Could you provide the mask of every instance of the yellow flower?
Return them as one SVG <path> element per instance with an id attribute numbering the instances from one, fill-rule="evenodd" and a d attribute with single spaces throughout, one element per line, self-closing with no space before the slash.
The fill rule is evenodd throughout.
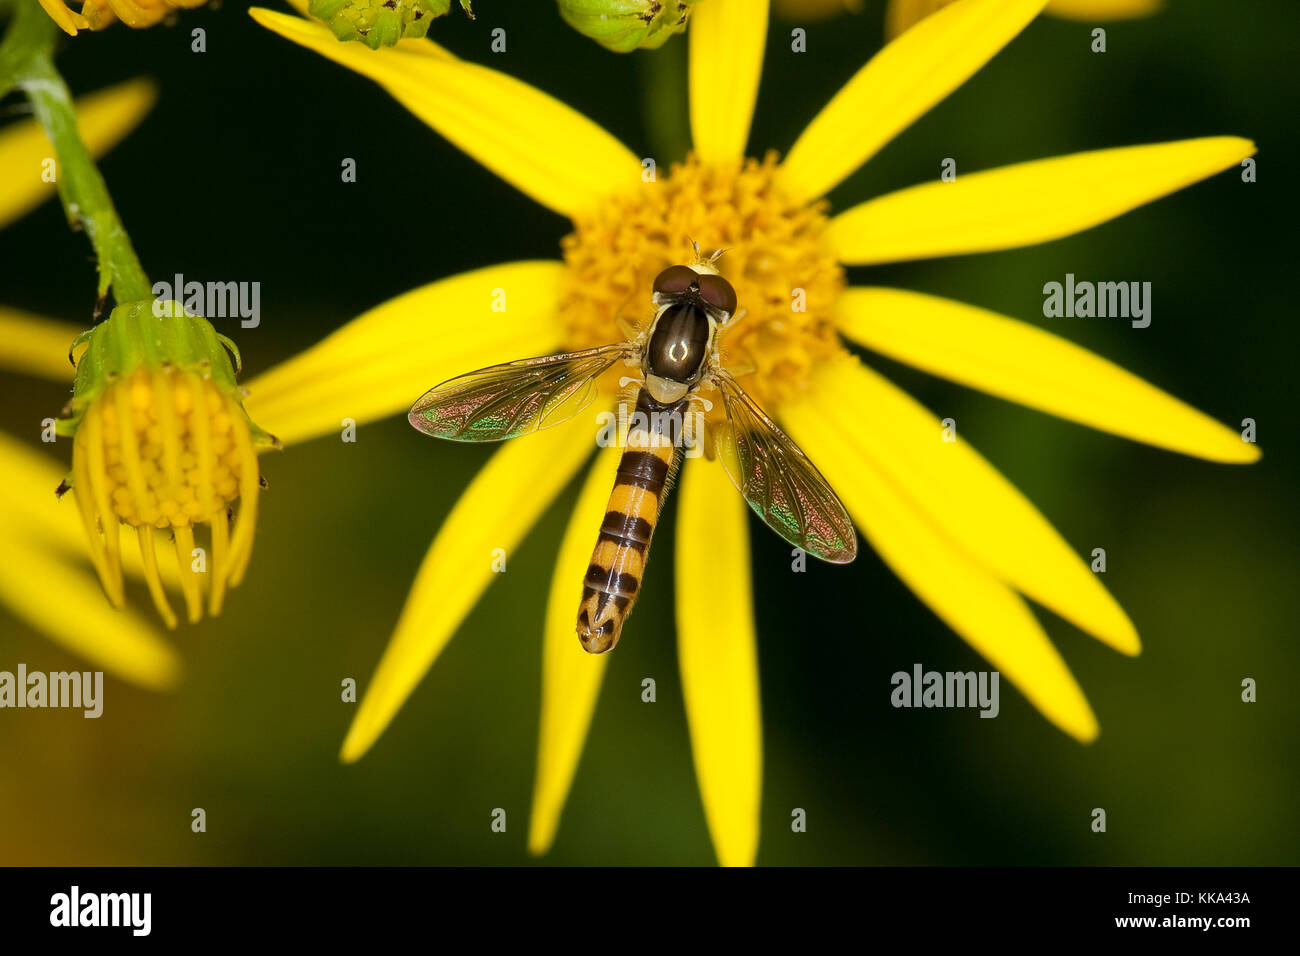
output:
<path id="1" fill-rule="evenodd" d="M 105 603 L 100 587 L 84 562 L 84 533 L 73 509 L 57 500 L 54 491 L 66 474 L 66 466 L 0 432 L 0 472 L 4 477 L 7 496 L 6 518 L 0 524 L 0 603 L 66 648 L 126 680 L 155 689 L 169 688 L 178 681 L 182 665 L 173 649 L 138 614 L 114 611 Z M 55 187 L 41 176 L 42 165 L 53 149 L 37 121 L 26 119 L 0 128 L 0 179 L 6 186 L 0 193 L 0 227 L 19 217 L 52 195 Z M 0 307 L 0 369 L 67 382 L 70 372 L 66 349 L 79 330 L 16 310 Z M 93 155 L 102 155 L 140 121 L 156 99 L 152 84 L 136 80 L 81 98 L 76 105 L 81 135 Z M 137 575 L 142 571 L 138 562 L 127 562 L 126 571 Z"/>
<path id="2" fill-rule="evenodd" d="M 75 11 L 63 0 L 39 0 L 42 7 L 60 28 L 73 37 L 82 29 L 103 30 L 118 19 L 131 28 L 146 28 L 157 24 L 178 9 L 192 9 L 204 5 L 209 0 L 86 0 L 80 3 L 80 12 Z"/>
<path id="3" fill-rule="evenodd" d="M 1018 247 L 1081 231 L 1241 162 L 1255 147 L 1243 138 L 1219 137 L 1097 151 L 1002 168 L 893 192 L 830 217 L 821 197 L 988 61 L 1042 10 L 1045 0 L 965 0 L 932 15 L 875 55 L 814 118 L 781 162 L 744 160 L 768 22 L 765 2 L 710 0 L 697 7 L 689 33 L 692 157 L 649 183 L 641 159 L 596 124 L 526 83 L 459 58 L 429 41 L 405 41 L 377 53 L 335 41 L 328 31 L 303 19 L 254 8 L 257 22 L 374 80 L 430 126 L 535 200 L 573 220 L 562 262 L 511 262 L 443 280 L 381 305 L 254 382 L 250 411 L 286 438 L 301 440 L 334 431 L 344 416 L 359 422 L 397 413 L 432 383 L 491 363 L 622 338 L 615 319 L 648 309 L 648 277 L 682 257 L 685 236 L 727 250 L 724 271 L 750 315 L 741 349 L 754 369 L 743 382 L 780 420 L 839 493 L 864 535 L 905 583 L 1064 731 L 1085 742 L 1099 733 L 1090 705 L 1023 598 L 1030 597 L 1125 654 L 1140 650 L 1135 627 L 1078 555 L 1026 499 L 966 442 L 942 443 L 940 419 L 848 353 L 841 339 L 1032 407 L 1151 444 L 1222 462 L 1252 462 L 1258 451 L 1232 431 L 1107 361 L 1049 333 L 972 306 L 900 289 L 848 287 L 842 267 Z M 711 837 L 723 864 L 750 864 L 758 846 L 762 754 L 746 508 L 721 468 L 703 457 L 686 463 L 677 508 L 676 583 L 679 656 L 694 759 Z M 590 425 L 580 420 L 505 444 L 467 489 L 436 536 L 342 748 L 343 760 L 357 760 L 381 734 L 493 578 L 490 553 L 513 547 L 593 451 Z M 617 449 L 606 449 L 590 469 L 560 548 L 544 623 L 543 705 L 530 848 L 543 853 L 553 841 L 608 659 L 586 655 L 573 637 L 574 605 L 611 483 Z M 806 292 L 806 313 L 790 308 L 795 288 Z M 507 311 L 492 311 L 494 291 L 509 293 Z"/>
<path id="4" fill-rule="evenodd" d="M 251 556 L 260 481 L 256 456 L 260 449 L 279 446 L 277 440 L 258 429 L 244 412 L 235 380 L 240 365 L 232 342 L 217 334 L 207 320 L 186 313 L 180 302 L 143 302 L 119 304 L 108 319 L 77 339 L 86 346 L 79 359 L 72 403 L 60 433 L 74 435 L 72 488 L 91 546 L 91 556 L 112 604 L 124 604 L 119 526 L 135 528 L 151 597 L 168 627 L 178 624 L 163 587 L 155 554 L 158 529 L 173 540 L 189 622 L 202 618 L 202 584 L 209 582 L 209 614 L 219 614 L 226 589 L 240 583 Z M 205 524 L 210 528 L 210 550 L 196 547 L 195 528 Z M 240 518 L 231 531 L 232 505 L 239 498 Z"/>

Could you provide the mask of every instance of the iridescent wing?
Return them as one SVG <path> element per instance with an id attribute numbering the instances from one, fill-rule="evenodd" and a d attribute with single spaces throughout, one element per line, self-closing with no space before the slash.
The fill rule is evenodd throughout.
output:
<path id="1" fill-rule="evenodd" d="M 426 392 L 413 406 L 407 418 L 417 430 L 439 438 L 468 442 L 500 441 L 536 431 L 572 418 L 590 405 L 596 394 L 596 380 L 620 360 L 634 356 L 635 348 L 627 342 L 593 349 L 503 363 L 452 378 Z"/>
<path id="2" fill-rule="evenodd" d="M 790 543 L 823 560 L 833 563 L 850 563 L 857 555 L 856 531 L 842 503 L 811 461 L 772 419 L 768 417 L 728 373 L 715 369 L 713 379 L 721 391 L 728 422 L 715 441 L 719 459 L 728 475 L 754 512 L 773 530 Z"/>

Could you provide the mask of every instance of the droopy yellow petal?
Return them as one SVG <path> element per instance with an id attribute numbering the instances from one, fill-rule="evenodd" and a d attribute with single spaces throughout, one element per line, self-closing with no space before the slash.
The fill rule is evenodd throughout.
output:
<path id="1" fill-rule="evenodd" d="M 360 43 L 340 42 L 321 24 L 255 7 L 250 12 L 260 24 L 377 82 L 410 111 L 493 172 L 544 205 L 566 216 L 584 212 L 613 194 L 640 186 L 641 161 L 597 124 L 539 90 L 504 73 L 460 60 L 428 41 L 420 41 L 439 55 L 413 52 L 409 44 L 372 51 Z"/>
<path id="2" fill-rule="evenodd" d="M 360 758 L 382 733 L 494 577 L 492 552 L 499 548 L 510 552 L 592 451 L 595 434 L 593 419 L 581 414 L 572 421 L 505 444 L 468 486 L 442 525 L 419 570 L 394 633 L 369 684 L 342 747 L 341 759 L 350 762 Z M 454 454 L 454 446 L 447 446 L 444 453 Z"/>
<path id="3" fill-rule="evenodd" d="M 541 261 L 492 266 L 426 285 L 382 304 L 350 322 L 314 346 L 249 382 L 245 406 L 253 420 L 287 443 L 338 432 L 345 417 L 359 424 L 408 409 L 426 390 L 448 378 L 495 363 L 551 352 L 561 344 L 562 330 L 556 314 L 564 268 L 561 263 Z"/>
<path id="4" fill-rule="evenodd" d="M 56 24 L 69 35 L 76 36 L 79 29 L 88 29 L 90 25 L 86 18 L 70 9 L 62 0 L 39 0 L 40 5 Z"/>
<path id="5" fill-rule="evenodd" d="M 933 414 L 897 387 L 852 357 L 828 363 L 813 374 L 813 394 L 826 415 L 825 425 L 861 447 L 861 453 L 872 460 L 874 470 L 898 487 L 949 539 L 1002 580 L 1123 653 L 1136 654 L 1141 647 L 1131 622 L 1087 565 L 1027 499 L 961 437 L 959 423 L 956 442 L 945 441 L 941 417 Z"/>
<path id="6" fill-rule="evenodd" d="M 1045 12 L 1054 16 L 1090 22 L 1136 18 L 1150 15 L 1158 11 L 1163 5 L 1163 0 L 1050 0 L 1046 8 Z"/>
<path id="7" fill-rule="evenodd" d="M 768 0 L 709 0 L 694 9 L 689 30 L 689 84 L 692 137 L 696 156 L 706 163 L 739 161 L 744 157 L 761 75 L 768 20 Z"/>
<path id="8" fill-rule="evenodd" d="M 75 370 L 68 357 L 69 347 L 82 328 L 22 311 L 0 306 L 0 368 L 53 380 L 71 383 Z"/>
<path id="9" fill-rule="evenodd" d="M 981 68 L 1040 12 L 1046 0 L 964 0 L 934 14 L 883 48 L 840 90 L 804 130 L 782 165 L 782 183 L 793 199 L 807 202 L 822 196 Z"/>
<path id="10" fill-rule="evenodd" d="M 114 610 L 105 599 L 97 580 L 81 567 L 59 559 L 32 538 L 6 531 L 0 538 L 0 602 L 65 648 L 134 684 L 158 690 L 173 687 L 179 680 L 182 665 L 174 650 L 132 610 Z"/>
<path id="11" fill-rule="evenodd" d="M 1241 435 L 1096 354 L 1024 322 L 947 299 L 904 290 L 881 288 L 848 289 L 837 302 L 836 317 L 842 334 L 861 345 L 931 373 L 1070 420 L 1156 446 L 1219 462 L 1244 463 L 1259 459 L 1258 445 L 1243 441 Z"/>
<path id="12" fill-rule="evenodd" d="M 0 128 L 0 184 L 0 227 L 30 211 L 54 193 L 57 184 L 45 180 L 46 161 L 54 158 L 54 150 L 39 123 L 30 117 Z M 135 79 L 80 98 L 75 103 L 79 131 L 89 151 L 97 157 L 108 151 L 139 123 L 156 100 L 156 87 L 147 80 Z M 55 167 L 55 176 L 61 172 Z"/>
<path id="13" fill-rule="evenodd" d="M 528 841 L 530 853 L 546 853 L 552 845 L 583 747 L 610 654 L 592 655 L 581 648 L 575 629 L 575 617 L 582 591 L 582 583 L 609 498 L 622 448 L 610 445 L 601 452 L 590 470 L 568 524 L 556 561 L 546 613 L 544 635 L 541 710 L 537 768 Z"/>
<path id="14" fill-rule="evenodd" d="M 762 744 L 760 691 L 752 597 L 747 508 L 719 464 L 701 458 L 687 462 L 681 481 L 677 527 L 675 574 L 679 663 L 694 761 L 709 830 L 719 861 L 726 866 L 752 866 L 759 842 L 762 775 Z"/>
<path id="15" fill-rule="evenodd" d="M 900 190 L 855 206 L 832 219 L 827 239 L 845 264 L 860 265 L 1004 249 L 1036 244 L 1085 230 L 1242 162 L 1256 151 L 1253 143 L 1240 137 L 1221 136 L 1085 152 L 962 175 L 952 182 L 934 182 Z"/>
<path id="16" fill-rule="evenodd" d="M 974 560 L 913 504 L 898 484 L 878 471 L 867 447 L 871 439 L 856 428 L 846 432 L 825 420 L 829 409 L 824 401 L 807 396 L 782 405 L 782 423 L 833 485 L 866 538 L 891 568 L 931 609 L 1019 689 L 1053 723 L 1084 743 L 1098 736 L 1098 724 L 1076 680 L 1023 600 L 979 561 Z M 911 663 L 911 657 L 901 657 L 900 663 Z"/>

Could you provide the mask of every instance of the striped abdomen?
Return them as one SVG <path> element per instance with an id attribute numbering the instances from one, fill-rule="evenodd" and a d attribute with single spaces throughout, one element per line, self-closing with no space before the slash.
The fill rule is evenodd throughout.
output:
<path id="1" fill-rule="evenodd" d="M 643 387 L 638 394 L 636 411 L 620 463 L 598 539 L 584 581 L 583 595 L 577 618 L 577 630 L 581 644 L 589 653 L 602 653 L 614 647 L 639 592 L 652 535 L 680 449 L 680 435 L 673 435 L 673 419 L 680 428 L 685 401 L 670 405 L 658 404 Z"/>

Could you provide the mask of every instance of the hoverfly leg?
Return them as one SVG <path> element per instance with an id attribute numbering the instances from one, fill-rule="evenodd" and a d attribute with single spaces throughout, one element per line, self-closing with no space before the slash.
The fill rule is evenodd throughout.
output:
<path id="1" fill-rule="evenodd" d="M 624 317 L 620 316 L 616 318 L 616 324 L 623 338 L 629 341 L 636 341 L 640 335 L 640 331 L 636 325 Z"/>

